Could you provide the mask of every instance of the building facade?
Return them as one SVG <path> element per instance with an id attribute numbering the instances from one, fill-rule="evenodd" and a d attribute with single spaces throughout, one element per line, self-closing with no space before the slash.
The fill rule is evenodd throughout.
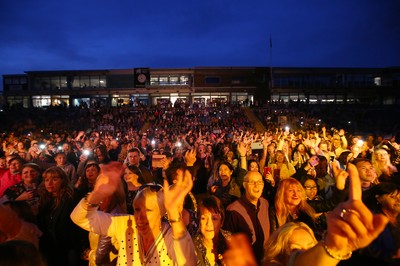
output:
<path id="1" fill-rule="evenodd" d="M 133 105 L 137 104 L 152 105 L 169 101 L 173 102 L 178 101 L 208 105 L 217 104 L 223 102 L 235 102 L 259 104 L 266 101 L 279 101 L 283 102 L 296 101 L 306 102 L 310 104 L 319 103 L 351 104 L 355 103 L 391 105 L 400 104 L 400 67 L 384 68 L 280 68 L 258 67 L 196 67 L 192 68 L 170 68 L 166 69 L 142 68 L 102 70 L 36 71 L 27 71 L 23 74 L 3 75 L 3 105 L 10 106 L 19 105 L 27 108 L 34 107 L 44 107 L 52 105 L 78 106 L 83 105 L 115 106 L 128 104 Z"/>

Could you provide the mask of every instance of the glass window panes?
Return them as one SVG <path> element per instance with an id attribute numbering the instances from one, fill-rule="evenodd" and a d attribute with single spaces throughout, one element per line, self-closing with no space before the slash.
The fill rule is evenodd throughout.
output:
<path id="1" fill-rule="evenodd" d="M 88 88 L 90 85 L 90 80 L 89 76 L 81 76 L 80 79 L 80 88 Z"/>

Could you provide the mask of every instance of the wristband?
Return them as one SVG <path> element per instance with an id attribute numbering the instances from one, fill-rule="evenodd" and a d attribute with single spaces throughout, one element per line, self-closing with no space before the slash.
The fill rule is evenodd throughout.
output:
<path id="1" fill-rule="evenodd" d="M 338 255 L 333 253 L 331 249 L 329 249 L 325 243 L 326 242 L 322 242 L 323 247 L 325 251 L 330 257 L 340 261 L 345 260 L 347 260 L 351 258 L 352 254 L 351 250 L 348 254 L 342 255 Z"/>
<path id="2" fill-rule="evenodd" d="M 89 192 L 89 194 L 88 192 L 84 198 L 84 203 L 89 207 L 96 207 L 96 208 L 101 206 L 103 202 L 101 201 L 98 203 L 89 203 L 88 200 L 89 199 L 87 199 L 91 192 Z"/>
<path id="3" fill-rule="evenodd" d="M 170 224 L 180 222 L 182 219 L 182 215 L 183 214 L 179 213 L 179 217 L 175 219 L 172 219 L 168 217 L 168 221 Z"/>

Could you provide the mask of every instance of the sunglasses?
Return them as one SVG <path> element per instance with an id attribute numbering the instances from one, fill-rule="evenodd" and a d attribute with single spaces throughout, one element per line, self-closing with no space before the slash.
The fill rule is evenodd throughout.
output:
<path id="1" fill-rule="evenodd" d="M 159 185 L 161 184 L 151 183 L 147 183 L 143 185 L 139 188 L 139 191 L 141 191 L 146 188 L 148 188 L 153 192 L 157 192 L 161 190 L 162 188 L 163 190 L 163 186 Z"/>

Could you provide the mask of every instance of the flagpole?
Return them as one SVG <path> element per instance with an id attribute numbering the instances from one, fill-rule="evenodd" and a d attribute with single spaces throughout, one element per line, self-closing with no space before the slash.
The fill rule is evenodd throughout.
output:
<path id="1" fill-rule="evenodd" d="M 272 57 L 272 37 L 270 33 L 269 47 L 269 51 L 270 67 L 270 93 L 273 91 L 271 91 L 274 86 L 273 78 L 273 74 Z"/>

